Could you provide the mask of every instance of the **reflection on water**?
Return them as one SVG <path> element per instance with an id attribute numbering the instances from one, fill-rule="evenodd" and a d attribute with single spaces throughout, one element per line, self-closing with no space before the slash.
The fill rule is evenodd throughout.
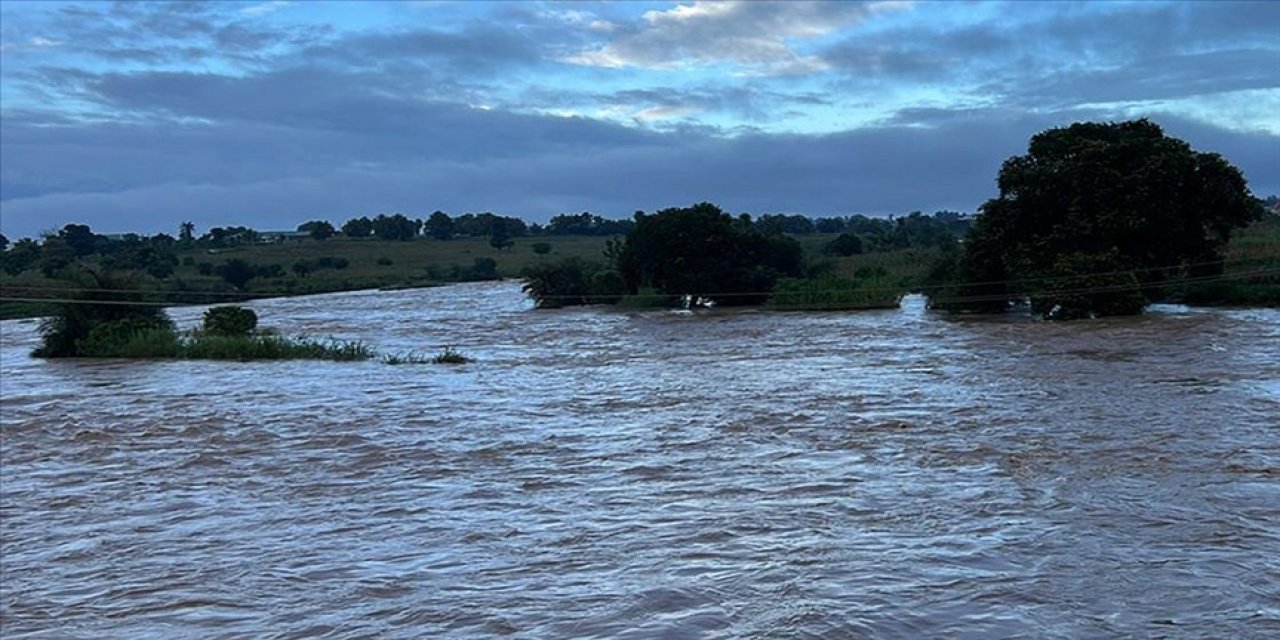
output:
<path id="1" fill-rule="evenodd" d="M 916 298 L 899 310 L 844 315 L 723 311 L 691 316 L 599 310 L 531 311 L 513 283 L 394 292 L 364 292 L 256 302 L 264 323 L 290 332 L 363 339 L 385 352 L 434 352 L 450 344 L 478 361 L 461 367 L 384 365 L 380 363 L 43 362 L 26 358 L 35 341 L 34 323 L 2 323 L 2 628 L 4 638 L 425 637 L 611 638 L 1278 637 L 1280 621 L 1280 312 L 1164 308 L 1139 318 L 1060 324 L 1010 318 L 949 320 L 927 313 Z M 194 324 L 200 309 L 175 310 L 179 324 Z"/>

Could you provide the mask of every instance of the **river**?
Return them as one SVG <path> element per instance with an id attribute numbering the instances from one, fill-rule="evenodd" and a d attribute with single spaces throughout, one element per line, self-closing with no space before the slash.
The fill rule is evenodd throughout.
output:
<path id="1" fill-rule="evenodd" d="M 533 311 L 512 282 L 390 292 L 360 292 L 254 302 L 263 324 L 289 333 L 365 340 L 382 352 L 436 352 L 448 344 L 476 360 L 461 366 L 296 362 L 41 361 L 27 357 L 38 338 L 30 320 L 0 323 L 0 634 L 5 638 L 1003 638 L 1280 638 L 1280 311 L 1158 308 L 1141 317 L 1069 323 L 1044 323 L 1022 316 L 951 319 L 928 312 L 916 296 L 896 310 L 849 313 L 542 311 Z M 194 326 L 202 309 L 173 309 L 180 326 Z"/>

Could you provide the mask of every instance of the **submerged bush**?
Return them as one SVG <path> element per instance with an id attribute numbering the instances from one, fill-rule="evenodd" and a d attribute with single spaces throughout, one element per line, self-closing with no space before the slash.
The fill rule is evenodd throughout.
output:
<path id="1" fill-rule="evenodd" d="M 181 343 L 178 335 L 171 326 L 158 326 L 147 321 L 136 318 L 126 318 L 105 323 L 93 328 L 87 337 L 79 342 L 78 356 L 96 358 L 178 358 L 181 353 Z"/>
<path id="2" fill-rule="evenodd" d="M 155 331 L 173 333 L 173 325 L 162 307 L 145 301 L 133 279 L 104 271 L 100 272 L 87 269 L 72 276 L 72 281 L 80 287 L 81 295 L 55 306 L 54 313 L 42 322 L 40 328 L 42 343 L 33 353 L 34 357 L 49 358 L 72 357 L 92 357 L 96 354 L 113 351 L 112 343 L 131 341 L 135 333 Z"/>
<path id="3" fill-rule="evenodd" d="M 433 356 L 427 356 L 411 351 L 407 353 L 395 354 L 387 354 L 383 356 L 383 363 L 390 365 L 413 364 L 465 364 L 473 360 L 450 347 L 446 347 L 440 354 Z"/>
<path id="4" fill-rule="evenodd" d="M 626 286 L 621 274 L 598 263 L 585 261 L 576 257 L 569 257 L 554 263 L 534 265 L 525 269 L 523 273 L 524 280 L 523 291 L 541 308 L 556 308 L 567 306 L 616 303 L 626 292 Z"/>
<path id="5" fill-rule="evenodd" d="M 769 301 L 772 306 L 785 310 L 823 310 L 892 308 L 897 307 L 903 292 L 895 289 L 877 286 L 864 280 L 827 276 L 813 279 L 785 279 L 778 283 Z"/>
<path id="6" fill-rule="evenodd" d="M 248 335 L 257 327 L 258 317 L 253 310 L 237 306 L 225 306 L 208 309 L 203 316 L 203 331 L 208 334 L 226 336 L 237 336 Z"/>
<path id="7" fill-rule="evenodd" d="M 357 341 L 319 340 L 303 337 L 290 338 L 269 334 L 231 336 L 202 334 L 183 341 L 180 357 L 192 359 L 227 360 L 270 360 L 315 359 L 341 361 L 352 361 L 369 359 L 374 353 L 365 343 Z"/>
<path id="8" fill-rule="evenodd" d="M 76 283 L 84 285 L 82 298 L 63 303 L 41 324 L 42 344 L 31 355 L 44 358 L 77 357 L 104 358 L 172 358 L 238 360 L 320 359 L 335 360 L 362 360 L 372 357 L 372 351 L 365 343 L 282 337 L 273 333 L 251 334 L 258 320 L 253 311 L 238 307 L 211 308 L 205 315 L 204 331 L 180 335 L 162 307 L 155 303 L 145 303 L 127 278 L 86 270 Z"/>

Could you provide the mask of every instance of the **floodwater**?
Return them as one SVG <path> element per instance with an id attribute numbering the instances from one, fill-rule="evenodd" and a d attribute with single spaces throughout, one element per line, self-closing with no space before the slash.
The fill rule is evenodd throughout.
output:
<path id="1" fill-rule="evenodd" d="M 260 363 L 39 361 L 26 357 L 36 340 L 34 323 L 3 322 L 0 635 L 6 638 L 1112 638 L 1280 638 L 1280 311 L 1161 308 L 1137 318 L 1053 324 L 1018 316 L 953 320 L 931 314 L 913 297 L 899 310 L 851 313 L 532 311 L 511 282 L 398 292 L 363 292 L 255 302 L 263 324 L 294 333 L 364 339 L 383 352 L 436 352 L 448 344 L 477 360 L 462 366 L 294 362 Z M 195 324 L 200 308 L 172 312 L 182 326 Z"/>

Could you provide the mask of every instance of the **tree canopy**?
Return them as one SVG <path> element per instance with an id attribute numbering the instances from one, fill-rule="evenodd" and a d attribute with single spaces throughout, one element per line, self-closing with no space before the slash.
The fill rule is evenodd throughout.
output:
<path id="1" fill-rule="evenodd" d="M 992 310 L 1004 309 L 1009 299 L 1029 294 L 1034 309 L 1050 317 L 1061 318 L 1138 313 L 1162 281 L 1187 275 L 1202 275 L 1221 269 L 1220 254 L 1232 231 L 1261 217 L 1261 206 L 1250 192 L 1241 172 L 1216 153 L 1195 152 L 1186 142 L 1166 135 L 1158 125 L 1144 119 L 1118 123 L 1079 123 L 1038 133 L 1031 139 L 1027 154 L 1006 159 L 998 176 L 999 196 L 983 204 L 953 275 L 956 282 L 983 283 L 951 290 L 939 306 Z"/>
<path id="2" fill-rule="evenodd" d="M 629 291 L 636 294 L 641 288 L 650 287 L 663 294 L 714 297 L 721 304 L 760 304 L 780 277 L 802 275 L 803 257 L 799 243 L 785 235 L 766 235 L 742 224 L 714 204 L 700 203 L 687 208 L 670 208 L 651 215 L 636 213 L 634 228 L 628 235 L 618 255 L 618 268 Z"/>

